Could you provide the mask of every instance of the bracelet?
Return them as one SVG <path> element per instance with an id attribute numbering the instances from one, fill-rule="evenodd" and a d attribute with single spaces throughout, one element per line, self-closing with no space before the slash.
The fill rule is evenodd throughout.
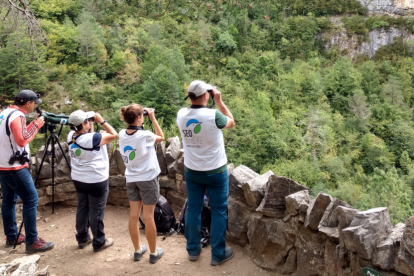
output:
<path id="1" fill-rule="evenodd" d="M 102 125 L 106 123 L 105 119 L 102 123 L 99 124 Z"/>

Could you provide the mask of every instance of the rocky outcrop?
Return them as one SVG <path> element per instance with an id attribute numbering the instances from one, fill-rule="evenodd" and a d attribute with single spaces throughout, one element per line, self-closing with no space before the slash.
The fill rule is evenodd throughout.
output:
<path id="1" fill-rule="evenodd" d="M 252 207 L 257 208 L 260 204 L 265 194 L 266 185 L 269 181 L 269 177 L 275 174 L 271 171 L 268 171 L 268 172 L 264 174 L 254 178 L 245 183 L 242 184 L 242 188 L 244 192 L 244 196 L 246 200 L 248 205 Z"/>
<path id="2" fill-rule="evenodd" d="M 405 15 L 409 13 L 414 11 L 414 1 L 410 0 L 356 0 L 359 2 L 371 13 L 377 13 L 393 15 Z"/>
<path id="3" fill-rule="evenodd" d="M 48 271 L 48 266 L 41 270 L 39 268 L 38 261 L 40 260 L 41 256 L 37 254 L 29 255 L 14 259 L 10 263 L 6 263 L 0 264 L 0 276 L 6 276 L 10 275 L 13 276 L 46 276 L 50 275 Z M 7 252 L 2 251 L 5 253 Z"/>
<path id="4" fill-rule="evenodd" d="M 246 200 L 244 196 L 244 192 L 242 188 L 242 185 L 259 176 L 259 174 L 258 174 L 249 168 L 243 165 L 241 165 L 233 169 L 232 171 L 229 175 L 229 194 L 234 198 L 244 201 Z"/>
<path id="5" fill-rule="evenodd" d="M 331 196 L 324 193 L 319 193 L 315 200 L 311 203 L 307 211 L 307 215 L 306 216 L 304 225 L 309 228 L 313 230 L 318 230 L 318 227 L 321 220 L 327 208 L 332 201 L 332 197 Z"/>

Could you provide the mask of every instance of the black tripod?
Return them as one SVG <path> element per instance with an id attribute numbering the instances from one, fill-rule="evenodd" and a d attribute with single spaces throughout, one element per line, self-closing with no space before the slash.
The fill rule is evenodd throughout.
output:
<path id="1" fill-rule="evenodd" d="M 51 153 L 52 157 L 51 156 L 52 179 L 52 184 L 51 182 L 52 190 L 52 214 L 54 214 L 54 206 L 55 184 L 56 186 L 55 179 L 55 167 L 56 169 L 55 160 L 56 155 L 55 152 L 55 144 L 58 144 L 62 154 L 69 168 L 72 168 L 60 143 L 58 135 L 57 136 L 56 131 L 57 125 L 46 122 L 45 124 L 47 127 L 46 134 L 49 129 L 50 134 L 47 139 L 43 156 L 37 173 L 35 177 L 34 185 L 36 189 L 37 184 L 44 162 L 46 155 Z M 23 226 L 25 222 L 22 221 L 19 231 L 18 237 L 19 237 Z M 50 144 L 51 146 L 51 152 L 47 151 Z M 17 244 L 18 239 L 17 237 L 14 247 L 15 248 Z"/>

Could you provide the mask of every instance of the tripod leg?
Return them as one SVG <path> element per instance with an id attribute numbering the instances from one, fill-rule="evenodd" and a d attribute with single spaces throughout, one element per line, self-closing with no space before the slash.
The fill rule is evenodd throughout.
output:
<path id="1" fill-rule="evenodd" d="M 13 248 L 14 250 L 16 248 L 18 240 L 20 236 L 22 229 L 22 228 L 24 224 L 23 219 L 19 230 L 18 235 Z"/>
<path id="2" fill-rule="evenodd" d="M 40 175 L 41 170 L 43 166 L 44 161 L 47 154 L 47 150 L 51 140 L 51 137 L 48 137 L 45 147 L 45 149 L 40 165 L 37 173 L 35 177 L 34 186 L 36 187 L 37 182 Z"/>
<path id="3" fill-rule="evenodd" d="M 52 214 L 54 214 L 54 203 L 55 187 L 56 183 L 55 182 L 55 166 L 56 168 L 55 161 L 55 149 L 56 135 L 52 135 L 54 136 L 51 136 L 52 157 L 51 159 L 52 177 Z"/>

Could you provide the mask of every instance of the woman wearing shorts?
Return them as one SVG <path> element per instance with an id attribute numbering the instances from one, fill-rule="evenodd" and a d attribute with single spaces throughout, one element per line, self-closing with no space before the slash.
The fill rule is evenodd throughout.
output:
<path id="1" fill-rule="evenodd" d="M 135 250 L 134 255 L 134 261 L 139 261 L 147 250 L 146 246 L 140 243 L 139 224 L 139 219 L 142 206 L 145 224 L 145 234 L 148 241 L 150 252 L 149 263 L 156 263 L 163 255 L 163 250 L 156 246 L 156 241 L 157 233 L 154 218 L 154 210 L 159 198 L 159 184 L 157 178 L 160 172 L 160 169 L 155 149 L 155 144 L 164 141 L 164 135 L 155 117 L 153 109 L 143 108 L 138 104 L 134 103 L 121 108 L 121 119 L 128 124 L 128 128 L 120 131 L 119 136 L 119 142 L 121 154 L 126 167 L 125 173 L 127 185 L 127 190 L 130 206 L 129 230 L 132 242 Z M 143 129 L 144 115 L 145 110 L 154 126 L 156 134 Z"/>
<path id="2" fill-rule="evenodd" d="M 115 241 L 110 238 L 106 239 L 103 220 L 108 194 L 109 162 L 106 144 L 111 143 L 119 135 L 98 113 L 93 116 L 95 122 L 101 124 L 107 133 L 89 133 L 90 125 L 87 119 L 87 114 L 81 110 L 77 110 L 69 116 L 69 121 L 72 131 L 68 135 L 69 150 L 71 162 L 71 177 L 77 192 L 78 203 L 76 217 L 76 225 L 78 246 L 81 250 L 92 243 L 94 252 L 98 252 L 112 245 Z M 93 237 L 92 241 L 89 232 L 90 227 Z"/>

